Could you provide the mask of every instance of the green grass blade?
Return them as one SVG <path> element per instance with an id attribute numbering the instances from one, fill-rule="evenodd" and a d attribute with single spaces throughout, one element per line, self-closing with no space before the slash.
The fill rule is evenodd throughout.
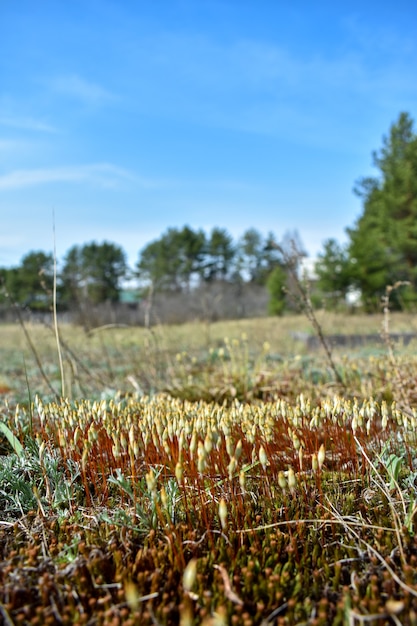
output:
<path id="1" fill-rule="evenodd" d="M 16 454 L 20 457 L 22 457 L 24 453 L 24 450 L 22 445 L 18 439 L 4 422 L 0 422 L 0 432 L 3 433 L 6 438 Z"/>

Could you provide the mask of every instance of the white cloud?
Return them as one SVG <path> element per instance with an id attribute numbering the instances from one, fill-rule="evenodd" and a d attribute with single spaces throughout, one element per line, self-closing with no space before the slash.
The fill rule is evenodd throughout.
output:
<path id="1" fill-rule="evenodd" d="M 138 183 L 143 187 L 147 187 L 154 186 L 155 183 L 138 177 L 126 170 L 107 163 L 99 163 L 85 165 L 38 169 L 27 169 L 15 170 L 6 174 L 0 175 L 0 190 L 15 189 L 51 183 L 87 183 L 104 188 L 114 188 L 127 181 Z"/>
<path id="2" fill-rule="evenodd" d="M 15 128 L 23 130 L 27 130 L 41 132 L 52 133 L 56 133 L 57 129 L 53 126 L 41 120 L 39 120 L 29 117 L 22 117 L 10 115 L 0 115 L 0 125 L 11 128 Z"/>
<path id="3" fill-rule="evenodd" d="M 23 144 L 22 142 L 14 140 L 7 140 L 0 139 L 0 153 L 5 152 L 10 153 L 11 151 L 15 151 L 21 148 Z"/>
<path id="4" fill-rule="evenodd" d="M 387 53 L 382 59 L 376 59 L 358 44 L 348 49 L 342 46 L 331 52 L 319 45 L 313 54 L 293 46 L 247 38 L 236 39 L 231 42 L 216 41 L 204 36 L 178 34 L 169 32 L 154 36 L 133 46 L 131 56 L 127 61 L 130 71 L 139 74 L 148 87 L 136 100 L 136 106 L 143 110 L 152 108 L 153 112 L 174 117 L 184 117 L 196 123 L 247 132 L 290 137 L 307 144 L 338 148 L 341 136 L 346 136 L 345 130 L 360 113 L 366 118 L 366 111 L 385 111 L 386 118 L 406 106 L 404 102 L 414 101 L 417 93 L 412 51 L 393 57 Z M 352 146 L 356 145 L 356 140 L 352 139 Z"/>
<path id="5" fill-rule="evenodd" d="M 77 74 L 70 74 L 72 75 L 61 76 L 56 78 L 51 81 L 52 88 L 57 92 L 80 100 L 87 104 L 99 105 L 114 100 L 116 96 L 101 86 L 91 81 L 89 81 Z"/>
<path id="6" fill-rule="evenodd" d="M 404 29 L 398 29 L 395 25 L 388 22 L 376 24 L 374 21 L 370 22 L 365 21 L 356 13 L 351 13 L 342 20 L 346 32 L 350 37 L 354 45 L 358 45 L 363 50 L 372 56 L 381 56 L 381 54 L 388 54 L 390 58 L 396 58 L 405 56 L 416 53 L 416 45 L 415 38 L 404 32 Z"/>

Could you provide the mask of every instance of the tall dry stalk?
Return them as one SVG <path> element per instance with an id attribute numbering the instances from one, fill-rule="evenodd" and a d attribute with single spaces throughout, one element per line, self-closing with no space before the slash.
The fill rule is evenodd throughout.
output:
<path id="1" fill-rule="evenodd" d="M 400 366 L 399 361 L 394 351 L 393 341 L 391 336 L 390 327 L 390 297 L 392 292 L 402 287 L 411 284 L 407 281 L 398 281 L 393 285 L 386 286 L 385 294 L 382 298 L 383 315 L 382 330 L 382 335 L 388 354 L 389 361 L 394 373 L 394 386 L 398 391 L 398 396 L 399 400 L 398 404 L 403 411 L 412 416 L 414 416 L 407 391 L 408 386 L 413 387 L 414 381 L 407 380 L 403 370 Z"/>
<path id="2" fill-rule="evenodd" d="M 301 310 L 306 316 L 312 325 L 324 350 L 328 363 L 338 383 L 346 390 L 346 385 L 336 366 L 333 357 L 331 348 L 326 338 L 321 325 L 316 316 L 311 300 L 308 285 L 304 284 L 297 271 L 298 261 L 301 257 L 301 253 L 298 249 L 294 240 L 291 240 L 291 254 L 280 245 L 275 245 L 281 254 L 287 270 L 296 289 L 297 294 L 288 294 L 295 296 L 296 303 Z"/>
<path id="3" fill-rule="evenodd" d="M 56 341 L 57 347 L 58 357 L 60 369 L 61 383 L 61 393 L 62 397 L 65 397 L 65 382 L 64 371 L 61 347 L 58 324 L 57 315 L 57 267 L 56 244 L 55 219 L 54 211 L 53 214 L 53 230 L 54 252 L 54 265 L 53 288 L 53 321 Z"/>

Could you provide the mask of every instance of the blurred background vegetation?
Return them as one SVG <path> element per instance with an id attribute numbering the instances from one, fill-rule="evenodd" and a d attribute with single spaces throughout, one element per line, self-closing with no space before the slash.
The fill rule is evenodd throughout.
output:
<path id="1" fill-rule="evenodd" d="M 265 236 L 254 227 L 249 229 L 236 242 L 225 228 L 215 227 L 208 233 L 185 226 L 181 228 L 170 228 L 157 239 L 140 250 L 135 268 L 128 267 L 125 251 L 117 244 L 108 242 L 74 245 L 59 263 L 56 273 L 57 307 L 62 317 L 90 329 L 103 323 L 125 323 L 149 326 L 156 323 L 176 323 L 193 320 L 210 321 L 278 315 L 297 310 L 296 278 L 303 279 L 314 307 L 335 311 L 377 312 L 387 286 L 402 280 L 404 287 L 392 293 L 391 308 L 399 310 L 413 311 L 417 301 L 417 139 L 410 114 L 401 113 L 384 138 L 380 150 L 372 155 L 379 176 L 357 180 L 354 190 L 363 200 L 363 211 L 354 225 L 346 230 L 348 243 L 342 244 L 333 238 L 326 241 L 317 259 L 311 263 L 297 232 L 287 232 L 280 239 L 272 231 Z M 32 317 L 50 313 L 55 270 L 53 253 L 30 251 L 16 268 L 0 268 L 0 321 L 12 321 L 17 307 Z"/>

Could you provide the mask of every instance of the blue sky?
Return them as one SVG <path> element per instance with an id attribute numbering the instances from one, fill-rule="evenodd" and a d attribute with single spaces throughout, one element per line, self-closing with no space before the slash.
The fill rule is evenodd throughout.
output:
<path id="1" fill-rule="evenodd" d="M 345 239 L 345 227 L 352 226 L 363 208 L 352 192 L 355 179 L 374 174 L 371 155 L 402 110 L 417 116 L 417 7 L 414 0 L 329 2 L 262 0 L 79 0 L 63 1 L 0 0 L 0 266 L 17 265 L 27 251 L 53 249 L 53 215 L 58 259 L 74 244 L 106 240 L 122 245 L 132 266 L 137 260 L 140 249 L 172 226 L 209 230 L 215 226 L 225 227 L 236 240 L 248 227 L 274 232 L 278 239 L 296 228 L 310 256 L 317 254 L 326 238 Z"/>

